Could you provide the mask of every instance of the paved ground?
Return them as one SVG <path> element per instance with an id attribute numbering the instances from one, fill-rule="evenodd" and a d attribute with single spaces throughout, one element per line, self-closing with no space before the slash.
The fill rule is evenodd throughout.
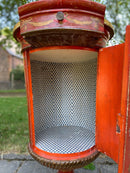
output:
<path id="1" fill-rule="evenodd" d="M 32 157 L 28 155 L 22 155 L 8 154 L 2 155 L 1 153 L 0 158 L 0 173 L 57 173 L 57 170 L 52 170 L 54 169 L 47 168 L 39 164 L 38 162 L 34 161 Z M 83 169 L 77 169 L 76 168 L 75 173 L 117 173 L 118 171 L 118 167 L 116 163 L 112 160 L 109 158 L 102 155 L 99 158 L 94 161 L 96 168 L 94 171 L 86 170 L 82 168 Z"/>
<path id="2" fill-rule="evenodd" d="M 18 92 L 14 93 L 16 92 L 8 93 L 10 92 L 5 93 L 1 93 L 0 91 L 0 97 L 25 97 L 26 95 L 26 93 L 22 92 Z"/>

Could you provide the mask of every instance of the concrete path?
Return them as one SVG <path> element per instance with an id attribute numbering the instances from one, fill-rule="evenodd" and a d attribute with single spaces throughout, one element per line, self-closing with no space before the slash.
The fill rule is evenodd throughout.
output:
<path id="1" fill-rule="evenodd" d="M 29 155 L 24 155 L 6 154 L 2 155 L 1 153 L 0 158 L 0 173 L 57 173 L 57 170 L 55 170 L 45 167 L 41 165 L 37 162 Z M 118 171 L 118 166 L 114 161 L 107 157 L 103 155 L 99 156 L 94 162 L 95 166 L 96 167 L 94 171 L 87 170 L 83 168 L 75 170 L 75 173 L 117 173 Z"/>
<path id="2" fill-rule="evenodd" d="M 17 93 L 14 92 L 10 93 L 12 92 L 2 93 L 0 91 L 0 97 L 25 97 L 26 95 L 26 93 L 22 92 L 15 92 Z"/>

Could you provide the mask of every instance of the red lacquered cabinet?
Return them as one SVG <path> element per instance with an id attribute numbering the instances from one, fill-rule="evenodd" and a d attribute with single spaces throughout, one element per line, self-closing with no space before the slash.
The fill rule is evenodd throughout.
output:
<path id="1" fill-rule="evenodd" d="M 105 48 L 107 41 L 111 39 L 114 33 L 112 25 L 106 20 L 104 20 L 105 6 L 98 3 L 87 0 L 56 0 L 41 0 L 24 5 L 19 8 L 20 23 L 17 24 L 14 29 L 14 37 L 21 43 L 24 60 L 25 75 L 28 106 L 29 134 L 30 134 L 29 152 L 34 158 L 42 164 L 51 168 L 57 169 L 61 172 L 73 172 L 73 169 L 82 167 L 97 158 L 100 152 L 104 153 L 113 159 L 118 165 L 118 173 L 130 173 L 130 103 L 129 99 L 130 79 L 130 26 L 127 26 L 125 42 L 122 44 Z"/>
<path id="2" fill-rule="evenodd" d="M 119 173 L 125 173 L 130 172 L 130 110 L 129 112 L 130 106 L 130 95 L 129 91 L 130 87 L 130 26 L 127 26 L 126 31 L 126 36 L 125 43 L 118 45 L 101 49 L 99 50 L 98 65 L 97 81 L 96 110 L 96 145 L 99 150 L 109 156 L 119 164 Z"/>

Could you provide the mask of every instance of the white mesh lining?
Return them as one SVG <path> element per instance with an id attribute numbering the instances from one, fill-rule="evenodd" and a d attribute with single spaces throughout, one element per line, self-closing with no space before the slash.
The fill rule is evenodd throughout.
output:
<path id="1" fill-rule="evenodd" d="M 95 110 L 96 88 L 96 78 L 97 60 L 95 59 L 89 62 L 79 63 L 59 63 L 43 62 L 32 60 L 31 63 L 32 83 L 33 93 L 34 113 L 35 129 L 35 138 L 36 146 L 41 149 L 50 152 L 55 153 L 53 152 L 62 153 L 72 153 L 76 152 L 75 147 L 70 150 L 64 147 L 69 141 L 60 140 L 65 142 L 60 144 L 59 143 L 56 137 L 50 138 L 50 142 L 46 142 L 45 137 L 49 138 L 48 137 L 47 128 L 48 132 L 52 130 L 53 135 L 53 128 L 61 128 L 61 131 L 64 130 L 64 127 L 68 127 L 69 130 L 72 126 L 74 129 L 69 131 L 76 131 L 79 126 L 84 133 L 86 129 L 86 134 L 84 139 L 79 137 L 84 135 L 77 135 L 77 138 L 72 140 L 78 140 L 80 148 L 79 146 L 78 152 L 86 150 L 91 147 L 95 145 Z M 54 139 L 57 144 L 51 148 L 50 146 Z M 85 143 L 85 137 L 86 139 L 86 144 L 82 148 L 81 143 Z M 70 139 L 69 142 L 75 144 Z M 57 147 L 60 145 L 62 147 Z"/>

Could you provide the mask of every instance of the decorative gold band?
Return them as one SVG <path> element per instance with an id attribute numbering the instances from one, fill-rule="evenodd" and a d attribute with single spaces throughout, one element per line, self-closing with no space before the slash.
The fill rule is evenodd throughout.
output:
<path id="1" fill-rule="evenodd" d="M 14 33 L 20 26 L 20 22 L 19 22 L 14 26 L 13 31 L 13 35 Z"/>
<path id="2" fill-rule="evenodd" d="M 114 28 L 112 24 L 107 20 L 105 18 L 104 23 L 104 24 L 108 26 L 113 30 L 114 30 Z"/>
<path id="3" fill-rule="evenodd" d="M 106 28 L 109 32 L 110 33 L 110 37 L 109 40 L 113 37 L 114 33 L 114 28 L 112 24 L 107 20 L 105 18 L 104 23 L 104 24 Z"/>

